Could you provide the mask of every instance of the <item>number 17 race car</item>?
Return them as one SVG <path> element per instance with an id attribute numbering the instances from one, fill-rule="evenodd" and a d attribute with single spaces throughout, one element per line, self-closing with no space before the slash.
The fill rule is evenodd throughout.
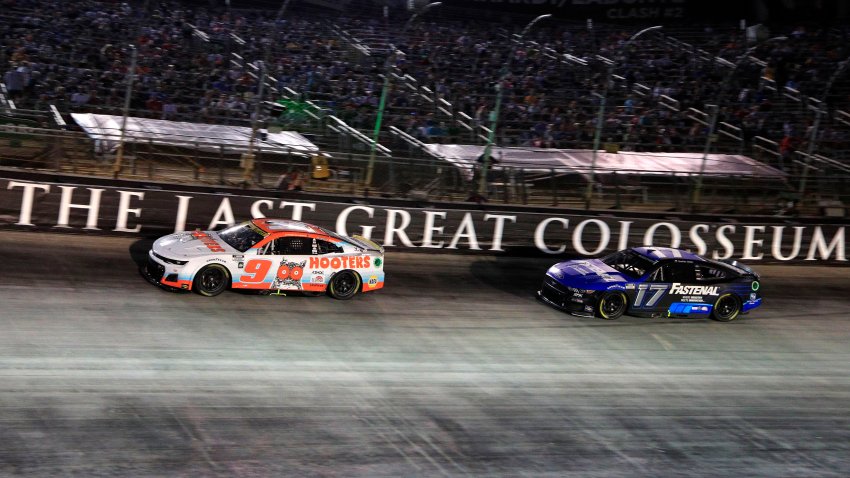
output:
<path id="1" fill-rule="evenodd" d="M 345 237 L 321 227 L 297 221 L 270 219 L 254 219 L 220 231 L 179 232 L 162 237 L 154 242 L 143 272 L 148 280 L 158 285 L 177 289 L 192 290 L 206 296 L 215 296 L 227 289 L 252 289 L 265 292 L 296 291 L 309 295 L 328 294 L 337 299 L 350 299 L 359 292 L 369 292 L 383 288 L 384 282 L 384 248 L 361 236 Z"/>
<path id="2" fill-rule="evenodd" d="M 578 315 L 594 316 L 614 320 L 625 314 L 653 317 L 710 317 L 719 321 L 731 321 L 761 305 L 759 275 L 751 269 L 734 261 L 714 261 L 684 250 L 656 247 L 636 247 L 611 254 L 600 259 L 572 260 L 558 263 L 549 268 L 538 294 L 541 300 L 559 309 Z"/>

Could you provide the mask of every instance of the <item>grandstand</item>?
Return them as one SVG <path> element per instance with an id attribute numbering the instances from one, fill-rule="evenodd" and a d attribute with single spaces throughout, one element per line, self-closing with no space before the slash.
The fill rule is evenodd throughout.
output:
<path id="1" fill-rule="evenodd" d="M 435 199 L 463 200 L 475 187 L 468 174 L 445 170 L 427 145 L 486 145 L 500 76 L 504 96 L 493 141 L 500 147 L 647 153 L 689 153 L 743 155 L 784 172 L 787 179 L 757 197 L 719 192 L 725 187 L 747 191 L 737 179 L 708 178 L 707 210 L 769 213 L 779 200 L 797 202 L 801 213 L 819 214 L 819 201 L 848 201 L 845 185 L 850 174 L 850 73 L 845 70 L 850 55 L 847 26 L 771 23 L 755 29 L 727 19 L 700 24 L 651 18 L 642 23 L 589 22 L 558 14 L 517 38 L 534 13 L 480 14 L 459 2 L 448 2 L 412 21 L 406 2 L 320 2 L 140 2 L 4 0 L 0 11 L 1 139 L 0 164 L 19 166 L 31 157 L 33 167 L 159 179 L 229 183 L 241 177 L 237 158 L 173 159 L 174 154 L 146 155 L 132 146 L 133 170 L 113 170 L 110 157 L 89 147 L 69 115 L 85 113 L 298 132 L 329 154 L 339 190 L 362 195 L 366 186 L 392 196 L 427 187 Z M 492 200 L 591 206 L 582 184 L 562 180 L 572 172 L 565 167 L 509 193 L 502 189 Z M 650 192 L 648 204 L 597 202 L 597 207 L 692 208 L 680 193 L 702 185 L 703 178 L 677 181 L 676 193 L 654 173 L 633 181 Z M 250 187 L 271 187 L 280 168 L 254 171 Z M 387 101 L 376 145 L 372 139 L 387 76 Z M 376 151 L 376 182 L 362 184 Z M 309 167 L 309 159 L 292 158 L 283 169 Z M 54 142 L 40 150 L 33 147 L 33 134 Z M 631 40 L 634 33 L 654 24 L 663 27 Z M 132 68 L 136 78 L 128 92 L 126 79 Z M 487 178 L 495 184 L 506 184 L 505 177 Z"/>

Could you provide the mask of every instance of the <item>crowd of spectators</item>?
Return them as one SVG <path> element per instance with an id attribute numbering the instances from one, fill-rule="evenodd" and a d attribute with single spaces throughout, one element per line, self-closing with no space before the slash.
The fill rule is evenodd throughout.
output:
<path id="1" fill-rule="evenodd" d="M 606 97 L 600 140 L 633 150 L 701 150 L 707 138 L 707 127 L 695 119 L 693 109 L 710 113 L 710 104 L 719 104 L 719 120 L 742 129 L 741 151 L 758 135 L 776 142 L 783 155 L 807 146 L 814 117 L 805 107 L 807 95 L 826 101 L 832 111 L 848 105 L 848 82 L 835 73 L 850 54 L 846 30 L 781 27 L 772 33 L 788 36 L 786 40 L 762 43 L 734 72 L 714 60 L 715 55 L 735 62 L 750 45 L 737 25 L 658 31 L 627 42 L 635 27 L 597 25 L 593 31 L 579 25 L 540 24 L 513 50 L 511 38 L 523 25 L 495 24 L 431 13 L 413 25 L 402 39 L 399 32 L 405 12 L 387 18 L 354 14 L 320 15 L 296 8 L 276 20 L 275 12 L 214 10 L 187 7 L 177 1 L 124 3 L 104 1 L 0 0 L 0 64 L 7 95 L 21 109 L 45 110 L 53 104 L 62 112 L 122 113 L 125 83 L 134 47 L 137 51 L 136 79 L 130 102 L 131 115 L 175 120 L 243 124 L 252 118 L 258 86 L 257 60 L 263 60 L 275 82 L 266 99 L 276 99 L 286 87 L 315 102 L 353 126 L 366 132 L 374 126 L 390 42 L 404 52 L 390 57 L 398 75 L 416 80 L 394 80 L 384 124 L 394 125 L 428 142 L 462 143 L 477 142 L 494 106 L 496 80 L 510 63 L 510 73 L 502 85 L 504 96 L 498 137 L 500 144 L 541 148 L 589 148 L 593 143 L 601 97 Z M 848 140 L 829 115 L 824 116 L 819 139 L 840 149 Z M 351 36 L 372 49 L 369 57 L 351 46 Z M 586 60 L 584 65 L 565 60 L 564 53 Z M 597 57 L 611 59 L 610 67 Z"/>

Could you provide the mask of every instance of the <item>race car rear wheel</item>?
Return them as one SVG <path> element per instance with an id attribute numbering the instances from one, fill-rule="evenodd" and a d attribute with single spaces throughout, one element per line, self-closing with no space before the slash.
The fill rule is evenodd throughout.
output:
<path id="1" fill-rule="evenodd" d="M 596 309 L 597 315 L 602 318 L 608 320 L 614 320 L 619 318 L 625 313 L 627 306 L 627 299 L 624 293 L 619 291 L 613 291 L 611 292 L 607 292 L 602 296 L 597 304 Z"/>
<path id="2" fill-rule="evenodd" d="M 229 285 L 230 279 L 227 269 L 223 265 L 217 264 L 211 264 L 201 269 L 195 276 L 193 283 L 193 289 L 202 295 L 211 297 L 219 294 L 225 290 Z"/>
<path id="3" fill-rule="evenodd" d="M 346 271 L 342 271 L 334 275 L 329 284 L 328 289 L 329 294 L 335 299 L 344 300 L 350 299 L 360 290 L 361 282 L 360 276 L 356 272 L 347 270 Z"/>
<path id="4" fill-rule="evenodd" d="M 741 309 L 741 302 L 736 296 L 730 293 L 727 293 L 720 296 L 715 303 L 710 316 L 715 320 L 723 322 L 728 322 L 734 320 L 739 316 Z"/>

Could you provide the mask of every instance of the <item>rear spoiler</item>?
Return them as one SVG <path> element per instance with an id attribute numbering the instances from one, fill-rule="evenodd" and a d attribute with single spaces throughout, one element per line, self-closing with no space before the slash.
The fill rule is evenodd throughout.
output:
<path id="1" fill-rule="evenodd" d="M 376 251 L 384 254 L 384 248 L 375 242 L 360 235 L 355 235 L 350 237 L 355 244 L 367 250 Z"/>

